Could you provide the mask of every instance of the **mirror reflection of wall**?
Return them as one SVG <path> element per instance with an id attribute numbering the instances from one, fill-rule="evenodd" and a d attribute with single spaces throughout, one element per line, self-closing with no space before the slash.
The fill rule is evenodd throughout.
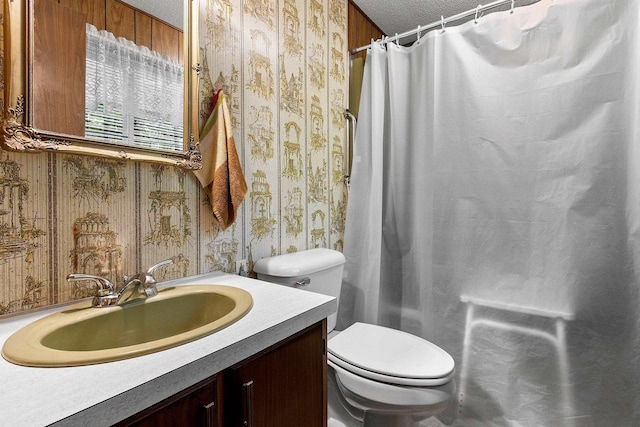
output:
<path id="1" fill-rule="evenodd" d="M 181 152 L 184 147 L 183 122 L 184 79 L 182 30 L 127 4 L 117 0 L 34 0 L 33 111 L 33 125 L 37 129 L 117 144 Z M 175 15 L 182 14 L 183 2 L 171 1 L 180 4 Z"/>

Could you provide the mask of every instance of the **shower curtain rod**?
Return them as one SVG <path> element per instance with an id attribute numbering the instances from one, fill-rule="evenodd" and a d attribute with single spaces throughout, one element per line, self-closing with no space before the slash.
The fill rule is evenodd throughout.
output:
<path id="1" fill-rule="evenodd" d="M 498 0 L 485 5 L 478 5 L 477 8 L 473 9 L 445 18 L 444 17 L 439 21 L 434 22 L 423 27 L 419 26 L 415 29 L 390 37 L 386 37 L 380 40 L 379 42 L 386 44 L 406 37 L 414 35 L 436 28 L 445 26 L 449 22 L 455 21 L 472 16 L 479 19 L 479 14 L 486 11 L 508 4 L 511 4 L 511 13 L 515 7 L 515 0 Z M 373 45 L 371 44 L 359 47 L 350 51 L 350 55 L 354 55 L 357 53 L 367 49 Z"/>

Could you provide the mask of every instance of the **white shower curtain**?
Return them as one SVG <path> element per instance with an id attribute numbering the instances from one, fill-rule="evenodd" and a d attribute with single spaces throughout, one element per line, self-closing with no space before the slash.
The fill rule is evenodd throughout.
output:
<path id="1" fill-rule="evenodd" d="M 448 351 L 456 360 L 458 395 L 450 411 L 441 418 L 458 426 L 640 426 L 640 134 L 639 58 L 640 6 L 637 0 L 543 0 L 533 5 L 488 15 L 459 26 L 430 32 L 411 47 L 374 44 L 367 54 L 347 214 L 344 251 L 347 258 L 339 314 L 339 328 L 358 320 L 390 326 L 425 337 Z"/>

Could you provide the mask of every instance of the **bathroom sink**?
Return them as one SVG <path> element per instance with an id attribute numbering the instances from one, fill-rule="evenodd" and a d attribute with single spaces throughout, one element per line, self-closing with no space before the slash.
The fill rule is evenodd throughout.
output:
<path id="1" fill-rule="evenodd" d="M 177 346 L 209 335 L 239 320 L 251 309 L 253 302 L 251 295 L 243 289 L 221 285 L 187 285 L 163 289 L 153 298 L 142 298 L 119 305 L 101 308 L 91 307 L 89 302 L 76 304 L 33 322 L 10 336 L 3 346 L 2 356 L 9 361 L 20 365 L 48 367 L 85 365 L 131 358 Z"/>

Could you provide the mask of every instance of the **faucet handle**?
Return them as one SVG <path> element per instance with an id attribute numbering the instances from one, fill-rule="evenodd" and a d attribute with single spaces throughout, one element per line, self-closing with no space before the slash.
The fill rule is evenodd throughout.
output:
<path id="1" fill-rule="evenodd" d="M 147 297 L 152 297 L 158 294 L 158 291 L 156 287 L 157 282 L 153 274 L 158 268 L 174 263 L 172 259 L 167 259 L 156 264 L 150 267 L 144 274 L 144 279 L 142 282 L 144 292 Z"/>
<path id="2" fill-rule="evenodd" d="M 112 282 L 105 278 L 98 276 L 86 274 L 70 274 L 66 277 L 68 281 L 89 280 L 96 282 L 98 288 L 96 294 L 93 299 L 92 304 L 93 306 L 100 307 L 112 305 L 116 304 L 118 299 L 118 295 L 115 291 L 115 287 Z"/>
<path id="3" fill-rule="evenodd" d="M 167 259 L 165 260 L 160 262 L 148 268 L 147 272 L 145 273 L 148 275 L 153 275 L 154 271 L 159 268 L 173 263 L 173 260 L 171 259 Z"/>
<path id="4" fill-rule="evenodd" d="M 98 276 L 86 274 L 70 274 L 66 277 L 68 281 L 91 280 L 97 283 L 98 287 L 98 292 L 102 295 L 115 292 L 115 287 L 112 282 L 105 278 Z"/>

